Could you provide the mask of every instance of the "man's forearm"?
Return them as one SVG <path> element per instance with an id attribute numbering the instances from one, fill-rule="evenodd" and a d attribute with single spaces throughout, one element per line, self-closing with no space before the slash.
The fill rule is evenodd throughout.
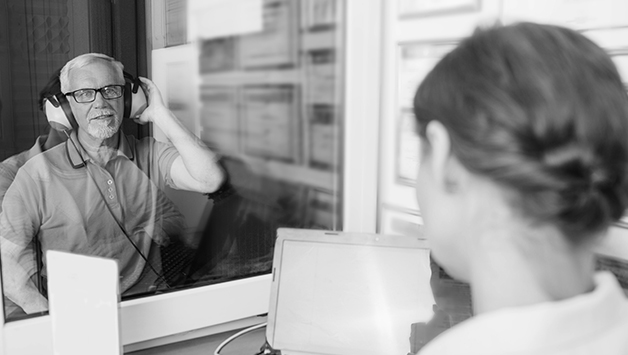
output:
<path id="1" fill-rule="evenodd" d="M 173 180 L 178 184 L 180 188 L 206 193 L 207 192 L 212 192 L 218 189 L 224 180 L 224 172 L 221 167 L 217 163 L 217 156 L 198 138 L 185 128 L 177 118 L 168 110 L 164 110 L 153 118 L 153 122 L 160 128 L 175 147 L 181 156 L 182 162 L 187 172 L 194 181 L 188 181 L 185 177 L 185 173 L 178 176 L 173 176 Z M 176 172 L 176 166 L 173 170 Z M 183 181 L 180 176 L 184 177 Z"/>
<path id="2" fill-rule="evenodd" d="M 2 255 L 3 269 L 4 290 L 5 296 L 22 308 L 27 314 L 46 311 L 48 308 L 48 303 L 45 297 L 39 291 L 31 276 L 18 264 L 10 257 Z"/>

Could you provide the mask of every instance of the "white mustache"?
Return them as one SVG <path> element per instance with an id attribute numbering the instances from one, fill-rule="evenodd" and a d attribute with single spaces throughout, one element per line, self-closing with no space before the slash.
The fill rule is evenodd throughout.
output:
<path id="1" fill-rule="evenodd" d="M 110 115 L 115 116 L 116 114 L 116 112 L 112 110 L 100 110 L 96 111 L 91 111 L 87 118 L 89 120 L 102 116 Z"/>

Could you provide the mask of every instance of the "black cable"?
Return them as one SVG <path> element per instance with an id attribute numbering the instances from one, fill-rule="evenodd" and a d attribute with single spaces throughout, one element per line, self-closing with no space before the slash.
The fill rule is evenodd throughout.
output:
<path id="1" fill-rule="evenodd" d="M 119 220 L 118 220 L 108 204 L 106 199 L 101 190 L 98 187 L 96 190 L 98 191 L 105 205 L 111 216 L 127 239 L 142 258 L 150 268 L 157 276 L 157 277 L 162 279 L 165 284 L 168 288 L 171 288 L 165 277 L 164 273 L 158 273 L 156 269 L 152 265 L 147 258 L 141 251 L 128 234 L 126 230 Z M 63 131 L 72 144 L 76 150 L 86 170 L 87 174 L 92 180 L 97 187 L 99 185 L 87 167 L 87 163 L 81 153 L 78 147 L 69 134 L 67 130 Z"/>

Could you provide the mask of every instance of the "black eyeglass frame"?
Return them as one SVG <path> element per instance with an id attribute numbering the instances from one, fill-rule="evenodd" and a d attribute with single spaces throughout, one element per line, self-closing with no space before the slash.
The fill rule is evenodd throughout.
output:
<path id="1" fill-rule="evenodd" d="M 100 92 L 104 99 L 109 100 L 117 99 L 123 96 L 125 87 L 124 85 L 108 85 L 97 89 L 93 88 L 85 88 L 66 93 L 64 93 L 65 96 L 69 96 L 73 97 L 76 103 L 89 103 L 95 101 L 97 94 Z M 87 101 L 79 101 L 75 95 L 76 93 L 81 91 L 93 91 L 94 93 L 92 99 Z M 116 87 L 120 88 L 120 94 L 116 96 L 110 97 L 106 96 L 103 90 L 113 88 L 111 87 Z"/>

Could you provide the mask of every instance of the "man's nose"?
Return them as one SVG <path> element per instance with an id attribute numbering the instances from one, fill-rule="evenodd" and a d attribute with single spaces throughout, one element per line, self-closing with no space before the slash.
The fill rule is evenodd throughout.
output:
<path id="1" fill-rule="evenodd" d="M 101 91 L 97 91 L 95 95 L 94 104 L 95 105 L 100 106 L 104 105 L 107 100 L 104 97 Z"/>

